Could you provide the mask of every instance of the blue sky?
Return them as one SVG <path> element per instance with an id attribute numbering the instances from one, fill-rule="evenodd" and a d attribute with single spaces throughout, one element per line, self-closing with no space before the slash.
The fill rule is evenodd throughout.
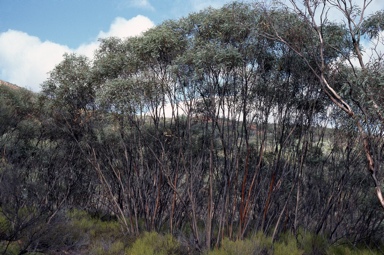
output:
<path id="1" fill-rule="evenodd" d="M 41 83 L 48 78 L 48 72 L 54 68 L 62 59 L 63 54 L 72 52 L 85 55 L 92 59 L 94 50 L 98 47 L 98 38 L 112 36 L 117 36 L 122 38 L 139 35 L 144 31 L 168 19 L 176 19 L 186 16 L 190 13 L 199 11 L 209 6 L 218 8 L 231 0 L 0 0 L 0 79 L 28 88 L 34 91 L 39 91 Z M 383 0 L 373 0 L 371 10 L 384 9 Z M 357 3 L 364 0 L 353 0 Z"/>
<path id="2" fill-rule="evenodd" d="M 0 24 L 0 31 L 4 32 L 10 29 L 26 32 L 31 35 L 39 37 L 43 41 L 47 40 L 63 44 L 73 48 L 85 42 L 94 40 L 100 31 L 108 31 L 111 24 L 116 17 L 121 17 L 128 20 L 138 15 L 142 15 L 149 18 L 154 24 L 159 24 L 166 19 L 173 19 L 181 17 L 188 14 L 189 10 L 196 11 L 210 5 L 218 7 L 223 3 L 228 1 L 174 1 L 118 0 L 0 0 L 1 19 Z"/>
<path id="3" fill-rule="evenodd" d="M 98 38 L 112 36 L 124 37 L 139 35 L 144 31 L 168 19 L 177 19 L 210 6 L 218 8 L 231 0 L 214 0 L 0 0 L 0 79 L 28 88 L 34 91 L 39 91 L 41 83 L 48 78 L 47 73 L 62 60 L 62 54 L 72 52 L 85 55 L 91 58 L 98 45 Z"/>

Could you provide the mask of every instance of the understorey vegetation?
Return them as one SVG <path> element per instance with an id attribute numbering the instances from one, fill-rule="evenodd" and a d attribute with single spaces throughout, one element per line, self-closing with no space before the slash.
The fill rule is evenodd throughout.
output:
<path id="1" fill-rule="evenodd" d="M 73 54 L 67 54 L 42 85 L 42 92 L 37 94 L 18 88 L 0 85 L 0 254 L 238 254 L 383 254 L 384 202 L 381 192 L 383 176 L 384 120 L 383 59 L 379 51 L 370 59 L 364 58 L 362 41 L 370 40 L 376 48 L 382 43 L 383 11 L 364 17 L 368 2 L 359 7 L 347 0 L 305 1 L 302 9 L 292 0 L 291 8 L 281 5 L 267 7 L 259 3 L 231 3 L 219 9 L 207 9 L 178 20 L 167 21 L 149 30 L 139 37 L 102 39 L 93 60 Z M 326 17 L 328 8 L 339 11 L 346 22 L 331 22 Z"/>

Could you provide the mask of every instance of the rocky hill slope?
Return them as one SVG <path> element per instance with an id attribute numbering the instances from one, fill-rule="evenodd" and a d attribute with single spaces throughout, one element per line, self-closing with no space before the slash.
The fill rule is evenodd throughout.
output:
<path id="1" fill-rule="evenodd" d="M 1 80 L 0 81 L 0 86 L 5 86 L 15 89 L 20 89 L 22 88 L 14 84 Z"/>

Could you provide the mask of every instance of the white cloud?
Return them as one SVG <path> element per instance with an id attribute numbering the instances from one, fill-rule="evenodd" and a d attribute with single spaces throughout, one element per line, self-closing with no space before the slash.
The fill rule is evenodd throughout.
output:
<path id="1" fill-rule="evenodd" d="M 154 26 L 154 24 L 151 20 L 144 16 L 140 15 L 137 16 L 129 20 L 119 17 L 116 18 L 111 25 L 108 32 L 105 32 L 101 31 L 98 36 L 100 38 L 110 37 L 112 36 L 124 38 L 125 37 L 135 36 L 139 35 L 144 31 L 145 31 Z"/>
<path id="2" fill-rule="evenodd" d="M 39 38 L 20 31 L 9 30 L 0 34 L 0 79 L 4 80 L 35 91 L 40 91 L 40 85 L 48 78 L 48 72 L 52 70 L 62 59 L 64 53 L 68 53 L 73 52 L 84 55 L 90 58 L 93 58 L 94 51 L 98 48 L 99 44 L 97 38 L 113 36 L 123 38 L 140 35 L 144 31 L 154 26 L 154 23 L 147 18 L 139 15 L 129 20 L 122 18 L 116 18 L 111 25 L 109 31 L 105 32 L 101 31 L 95 40 L 89 43 L 84 43 L 74 50 L 64 45 L 48 41 L 41 41 Z"/>
<path id="3" fill-rule="evenodd" d="M 81 44 L 79 47 L 72 51 L 75 52 L 77 54 L 83 55 L 89 58 L 90 59 L 92 59 L 94 55 L 95 49 L 96 51 L 100 44 L 98 41 L 93 41 L 93 42 Z"/>
<path id="4" fill-rule="evenodd" d="M 150 4 L 148 0 L 129 0 L 126 4 L 126 5 L 131 6 L 138 7 L 144 9 L 148 9 L 153 11 L 155 10 L 153 6 Z"/>
<path id="5" fill-rule="evenodd" d="M 222 4 L 226 4 L 224 3 L 229 1 L 211 0 L 190 0 L 190 4 L 191 4 L 193 10 L 195 11 L 199 11 L 209 7 L 215 8 L 219 8 L 220 7 L 224 5 Z"/>
<path id="6" fill-rule="evenodd" d="M 43 42 L 38 38 L 19 31 L 9 30 L 8 31 L 0 34 L 0 62 L 1 78 L 9 82 L 25 87 L 34 91 L 39 91 L 39 85 L 47 78 L 47 74 L 56 64 L 60 62 L 64 53 L 71 51 L 68 47 L 47 41 Z"/>
<path id="7" fill-rule="evenodd" d="M 230 0 L 189 0 L 189 3 L 193 11 L 200 11 L 204 9 L 209 7 L 216 8 L 220 8 L 226 4 L 232 3 L 234 1 Z M 255 1 L 251 0 L 243 0 L 239 2 L 246 3 L 251 3 Z M 263 2 L 269 0 L 262 0 Z"/>

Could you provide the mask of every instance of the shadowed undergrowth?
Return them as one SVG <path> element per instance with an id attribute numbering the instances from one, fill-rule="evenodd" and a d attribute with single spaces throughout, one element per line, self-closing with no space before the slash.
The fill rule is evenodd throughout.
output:
<path id="1" fill-rule="evenodd" d="M 179 233 L 177 237 L 166 233 L 148 232 L 144 232 L 138 236 L 125 235 L 118 221 L 111 219 L 105 220 L 101 217 L 97 216 L 93 216 L 83 211 L 74 210 L 66 214 L 62 219 L 68 221 L 55 225 L 51 235 L 47 235 L 40 243 L 45 243 L 45 249 L 43 249 L 27 252 L 25 254 L 64 254 L 125 255 L 180 255 L 184 254 L 225 255 L 238 255 L 236 254 L 249 255 L 259 254 L 268 255 L 298 255 L 302 254 L 311 255 L 334 255 L 381 254 L 380 250 L 375 250 L 368 247 L 355 246 L 343 244 L 331 244 L 324 238 L 302 230 L 296 236 L 290 233 L 281 234 L 275 242 L 272 242 L 272 238 L 260 232 L 254 234 L 242 240 L 231 240 L 228 238 L 224 238 L 219 247 L 213 248 L 209 251 L 205 250 L 199 250 L 186 243 L 183 233 Z M 0 253 L 10 255 L 23 253 L 22 246 L 24 241 L 21 235 L 20 240 L 9 242 L 4 241 L 0 242 Z M 1 227 L 0 234 L 4 234 L 11 227 L 6 218 L 0 217 L 0 223 Z"/>

